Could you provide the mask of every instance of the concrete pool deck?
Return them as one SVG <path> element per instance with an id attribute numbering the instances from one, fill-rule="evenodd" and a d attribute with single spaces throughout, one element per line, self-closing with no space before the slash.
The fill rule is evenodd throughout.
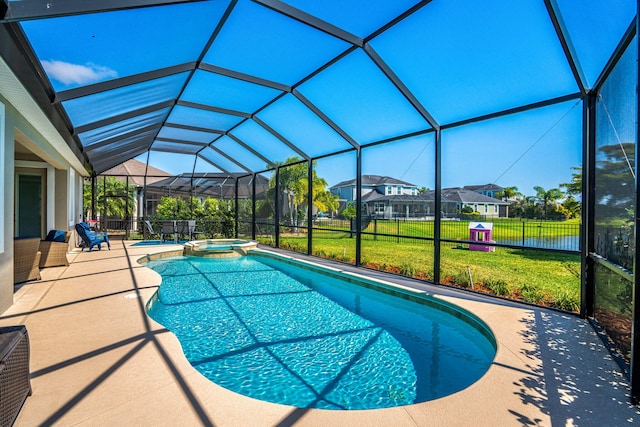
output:
<path id="1" fill-rule="evenodd" d="M 168 331 L 145 315 L 144 306 L 160 283 L 160 276 L 136 262 L 144 255 L 180 248 L 176 245 L 134 246 L 128 241 L 112 241 L 112 251 L 74 252 L 69 254 L 70 266 L 42 269 L 42 280 L 25 283 L 15 293 L 13 306 L 0 316 L 0 326 L 26 324 L 31 346 L 31 380 L 33 395 L 28 397 L 15 426 L 62 425 L 193 426 L 197 425 L 226 426 L 547 426 L 555 425 L 602 426 L 637 425 L 640 421 L 640 410 L 630 405 L 628 381 L 587 321 L 570 315 L 371 272 L 365 274 L 413 287 L 466 308 L 486 322 L 495 334 L 498 344 L 497 355 L 489 371 L 478 381 L 462 391 L 441 399 L 410 406 L 368 411 L 332 411 L 297 408 L 263 402 L 228 391 L 202 377 L 184 358 L 178 340 Z M 316 262 L 347 270 L 348 266 L 312 258 Z"/>

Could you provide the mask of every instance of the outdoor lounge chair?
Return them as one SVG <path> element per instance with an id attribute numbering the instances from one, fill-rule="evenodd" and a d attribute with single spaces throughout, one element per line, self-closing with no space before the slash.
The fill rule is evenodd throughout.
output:
<path id="1" fill-rule="evenodd" d="M 162 243 L 166 240 L 169 240 L 165 237 L 167 236 L 172 235 L 174 236 L 174 241 L 177 241 L 177 239 L 175 221 L 171 220 L 166 220 L 161 222 L 161 227 L 160 238 Z"/>
<path id="2" fill-rule="evenodd" d="M 40 268 L 59 266 L 68 266 L 69 263 L 66 255 L 69 249 L 69 240 L 72 232 L 61 230 L 51 230 L 48 234 L 45 240 L 40 241 L 39 248 L 41 255 L 39 265 Z"/>
<path id="3" fill-rule="evenodd" d="M 38 237 L 31 238 L 18 238 L 14 239 L 14 283 L 20 283 L 32 280 L 41 279 L 39 265 L 41 254 L 38 249 L 40 238 Z"/>
<path id="4" fill-rule="evenodd" d="M 181 220 L 183 221 L 176 221 L 176 231 L 178 239 L 178 241 L 186 239 L 190 240 L 190 231 L 188 221 L 187 221 Z"/>
<path id="5" fill-rule="evenodd" d="M 156 236 L 159 238 L 161 238 L 161 233 L 155 231 L 150 221 L 149 220 L 145 220 L 144 222 L 146 230 L 147 230 L 148 234 L 149 240 L 154 236 Z"/>
<path id="6" fill-rule="evenodd" d="M 95 232 L 90 230 L 89 226 L 86 222 L 82 222 L 75 225 L 76 231 L 82 240 L 81 245 L 82 251 L 86 247 L 88 247 L 91 253 L 93 246 L 97 246 L 100 251 L 102 243 L 106 243 L 110 251 L 110 243 L 106 232 Z"/>
<path id="7" fill-rule="evenodd" d="M 196 220 L 190 220 L 188 221 L 189 233 L 189 240 L 197 240 L 199 235 L 203 234 L 206 232 L 197 230 L 197 225 Z"/>

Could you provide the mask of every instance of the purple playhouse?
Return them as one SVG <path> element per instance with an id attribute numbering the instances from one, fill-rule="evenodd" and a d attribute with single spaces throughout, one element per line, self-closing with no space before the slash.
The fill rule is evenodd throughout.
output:
<path id="1" fill-rule="evenodd" d="M 469 222 L 469 229 L 470 235 L 469 240 L 473 242 L 481 242 L 469 245 L 469 250 L 488 252 L 492 252 L 495 251 L 495 247 L 484 244 L 481 243 L 484 242 L 496 243 L 492 238 L 492 233 L 493 223 L 479 222 Z"/>

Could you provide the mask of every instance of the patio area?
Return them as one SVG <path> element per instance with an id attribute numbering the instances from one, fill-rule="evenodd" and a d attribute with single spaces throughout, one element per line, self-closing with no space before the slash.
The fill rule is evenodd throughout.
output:
<path id="1" fill-rule="evenodd" d="M 132 241 L 113 241 L 111 250 L 70 253 L 70 266 L 42 269 L 42 280 L 23 284 L 14 295 L 14 305 L 0 316 L 0 325 L 27 325 L 31 347 L 31 384 L 34 392 L 25 402 L 15 426 L 56 425 L 214 425 L 221 426 L 328 425 L 369 426 L 376 425 L 417 426 L 467 425 L 482 426 L 563 425 L 572 426 L 633 425 L 640 420 L 640 410 L 630 404 L 628 382 L 588 322 L 577 317 L 537 307 L 532 307 L 373 272 L 369 275 L 432 294 L 470 310 L 490 326 L 498 342 L 497 355 L 490 369 L 477 383 L 454 395 L 421 404 L 380 410 L 356 411 L 332 411 L 296 408 L 259 401 L 228 391 L 202 377 L 184 358 L 179 342 L 169 331 L 146 316 L 144 306 L 160 284 L 160 275 L 136 263 L 143 255 L 180 248 L 176 245 L 132 246 Z M 345 270 L 350 266 L 313 259 Z"/>

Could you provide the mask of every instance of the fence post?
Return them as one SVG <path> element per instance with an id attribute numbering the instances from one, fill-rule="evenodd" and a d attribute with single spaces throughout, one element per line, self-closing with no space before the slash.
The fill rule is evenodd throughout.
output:
<path id="1" fill-rule="evenodd" d="M 400 219 L 398 218 L 396 218 L 397 224 L 397 243 L 401 242 L 400 241 Z"/>
<path id="2" fill-rule="evenodd" d="M 377 239 L 377 218 L 374 218 L 374 241 L 378 240 Z"/>
<path id="3" fill-rule="evenodd" d="M 525 244 L 525 223 L 526 222 L 522 221 L 522 246 L 526 245 Z"/>

